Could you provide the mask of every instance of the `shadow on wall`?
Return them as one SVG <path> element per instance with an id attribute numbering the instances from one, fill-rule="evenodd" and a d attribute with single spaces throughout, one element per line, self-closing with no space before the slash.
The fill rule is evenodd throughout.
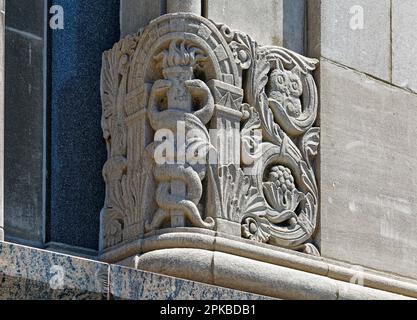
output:
<path id="1" fill-rule="evenodd" d="M 305 35 L 306 33 L 306 0 L 283 0 L 283 27 L 284 41 L 283 46 L 298 53 L 305 55 L 306 39 Z"/>

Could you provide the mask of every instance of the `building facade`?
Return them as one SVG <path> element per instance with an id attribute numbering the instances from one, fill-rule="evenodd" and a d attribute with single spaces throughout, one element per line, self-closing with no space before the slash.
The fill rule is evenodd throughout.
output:
<path id="1" fill-rule="evenodd" d="M 0 72 L 4 80 L 0 148 L 4 155 L 1 196 L 0 235 L 5 241 L 0 244 L 0 298 L 11 299 L 185 299 L 400 299 L 417 298 L 417 184 L 416 123 L 417 80 L 412 62 L 417 50 L 417 39 L 413 31 L 417 13 L 413 0 L 262 0 L 183 0 L 39 1 L 3 0 L 0 57 L 4 57 Z"/>

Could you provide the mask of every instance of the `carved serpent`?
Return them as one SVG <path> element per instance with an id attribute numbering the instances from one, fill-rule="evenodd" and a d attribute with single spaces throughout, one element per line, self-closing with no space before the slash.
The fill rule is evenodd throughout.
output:
<path id="1" fill-rule="evenodd" d="M 152 231 L 160 227 L 170 216 L 170 211 L 181 211 L 193 226 L 204 228 L 213 229 L 215 225 L 214 219 L 209 218 L 204 221 L 201 217 L 200 212 L 197 206 L 202 198 L 203 190 L 202 181 L 206 174 L 205 168 L 197 168 L 187 164 L 181 165 L 157 164 L 154 171 L 154 175 L 156 180 L 159 184 L 156 195 L 156 201 L 159 207 L 153 218 L 151 223 L 147 222 L 145 227 L 147 231 Z M 193 113 L 187 113 L 182 110 L 172 109 L 161 111 L 157 102 L 168 93 L 172 86 L 171 80 L 160 80 L 155 82 L 151 94 L 149 104 L 148 114 L 153 130 L 168 129 L 176 133 L 178 122 L 184 122 L 186 126 L 187 131 L 192 129 L 200 132 L 204 140 L 209 142 L 209 135 L 205 126 L 212 118 L 214 111 L 214 100 L 211 94 L 210 90 L 204 82 L 200 80 L 189 80 L 184 82 L 184 87 L 188 90 L 192 97 L 201 99 L 203 105 L 201 109 Z M 183 197 L 172 194 L 172 181 L 183 181 L 187 189 L 185 197 Z"/>
<path id="2" fill-rule="evenodd" d="M 152 223 L 147 223 L 146 228 L 148 231 L 156 229 L 162 225 L 169 216 L 169 212 L 172 210 L 181 210 L 194 226 L 204 228 L 210 229 L 214 227 L 214 220 L 209 218 L 205 221 L 202 220 L 197 206 L 202 196 L 203 189 L 199 174 L 191 167 L 163 165 L 157 165 L 155 169 L 155 176 L 159 184 L 156 195 L 156 201 L 159 207 L 159 208 L 154 217 Z M 171 180 L 181 180 L 187 185 L 187 192 L 186 199 L 171 194 Z"/>

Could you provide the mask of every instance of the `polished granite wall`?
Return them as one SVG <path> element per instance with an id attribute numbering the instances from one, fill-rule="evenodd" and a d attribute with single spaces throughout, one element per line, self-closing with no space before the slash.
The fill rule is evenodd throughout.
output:
<path id="1" fill-rule="evenodd" d="M 252 294 L 164 276 L 84 259 L 7 243 L 0 243 L 0 300 L 122 300 L 231 300 L 256 300 L 268 298 Z"/>
<path id="2" fill-rule="evenodd" d="M 63 244 L 94 251 L 98 249 L 99 214 L 104 203 L 104 183 L 102 177 L 102 168 L 106 158 L 106 147 L 102 137 L 101 120 L 100 76 L 103 52 L 111 48 L 119 38 L 119 0 L 53 0 L 51 4 L 62 6 L 65 14 L 65 29 L 50 31 L 49 45 L 51 53 L 50 123 L 49 184 L 47 216 L 47 242 Z"/>

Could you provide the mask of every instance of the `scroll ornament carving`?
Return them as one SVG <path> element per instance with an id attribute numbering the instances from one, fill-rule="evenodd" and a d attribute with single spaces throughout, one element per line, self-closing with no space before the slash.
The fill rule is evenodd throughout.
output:
<path id="1" fill-rule="evenodd" d="M 106 187 L 106 201 L 101 216 L 101 250 L 106 251 L 147 236 L 149 232 L 169 228 L 187 228 L 217 230 L 223 221 L 241 225 L 241 233 L 232 235 L 316 255 L 320 254 L 313 244 L 317 223 L 319 197 L 314 167 L 320 139 L 320 129 L 314 126 L 317 117 L 318 103 L 317 89 L 312 74 L 318 62 L 283 48 L 259 45 L 250 36 L 192 14 L 163 15 L 136 35 L 123 39 L 104 55 L 102 76 L 103 130 L 108 150 L 108 159 L 103 171 Z M 230 132 L 238 132 L 237 143 L 230 144 Z"/>

